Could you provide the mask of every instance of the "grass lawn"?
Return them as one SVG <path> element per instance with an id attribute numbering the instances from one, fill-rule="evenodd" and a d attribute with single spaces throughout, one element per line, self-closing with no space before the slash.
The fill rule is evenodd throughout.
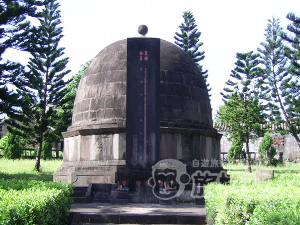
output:
<path id="1" fill-rule="evenodd" d="M 7 178 L 26 179 L 35 180 L 48 181 L 52 181 L 53 179 L 53 175 L 56 171 L 61 165 L 63 161 L 64 160 L 58 159 L 60 160 L 41 160 L 41 172 L 38 172 L 34 171 L 35 164 L 35 160 L 30 159 L 10 160 L 2 158 L 0 160 L 0 178 L 5 176 Z"/>
<path id="2" fill-rule="evenodd" d="M 232 185 L 237 184 L 251 184 L 256 182 L 256 171 L 259 170 L 274 170 L 274 178 L 281 176 L 288 175 L 286 174 L 300 173 L 300 163 L 296 163 L 286 162 L 282 165 L 278 165 L 277 167 L 269 167 L 261 165 L 251 165 L 252 171 L 253 172 L 249 174 L 247 165 L 241 164 L 227 164 L 222 166 L 226 169 L 227 169 L 227 173 L 229 174 L 231 179 L 230 182 Z"/>
<path id="3" fill-rule="evenodd" d="M 62 165 L 63 161 L 62 159 L 52 160 L 41 160 L 41 172 L 34 171 L 35 161 L 31 159 L 11 160 L 0 158 L 0 177 L 5 176 L 11 178 L 30 179 L 46 181 L 53 181 L 53 173 Z M 275 171 L 274 174 L 275 177 L 279 176 L 283 176 L 285 174 L 300 173 L 300 164 L 287 162 L 282 165 L 275 167 L 268 167 L 264 166 L 252 165 L 252 173 L 249 173 L 247 169 L 247 165 L 239 164 L 227 164 L 222 166 L 228 170 L 228 173 L 231 177 L 231 184 L 248 184 L 255 183 L 255 176 L 257 170 L 262 169 L 270 169 Z"/>
<path id="4" fill-rule="evenodd" d="M 300 225 L 300 164 L 289 163 L 287 162 L 276 167 L 271 167 L 252 165 L 252 173 L 249 173 L 246 165 L 239 164 L 239 165 L 228 164 L 223 166 L 231 177 L 230 185 L 224 185 L 217 183 L 211 183 L 206 186 L 205 193 L 205 198 L 208 224 L 223 225 L 223 224 L 254 225 L 261 225 L 278 224 L 285 225 L 289 224 Z M 269 170 L 274 170 L 274 178 L 268 181 L 262 182 L 256 182 L 256 171 L 260 169 Z"/>

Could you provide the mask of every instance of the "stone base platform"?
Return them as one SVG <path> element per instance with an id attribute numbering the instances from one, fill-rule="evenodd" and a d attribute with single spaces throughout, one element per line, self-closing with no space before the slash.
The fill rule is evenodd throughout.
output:
<path id="1" fill-rule="evenodd" d="M 91 183 L 103 183 L 114 184 L 118 180 L 116 176 L 116 172 L 125 166 L 125 160 L 100 160 L 96 161 L 87 161 L 67 162 L 63 162 L 62 166 L 58 169 L 56 173 L 54 173 L 54 181 L 59 181 L 68 183 L 72 183 L 76 186 L 87 186 Z"/>
<path id="2" fill-rule="evenodd" d="M 118 205 L 114 205 L 107 203 L 93 203 L 83 204 L 73 203 L 70 210 L 72 220 L 71 225 L 98 224 L 187 224 L 206 224 L 206 210 L 204 206 L 199 206 L 188 204 L 172 205 L 172 206 L 153 204 L 138 204 Z"/>

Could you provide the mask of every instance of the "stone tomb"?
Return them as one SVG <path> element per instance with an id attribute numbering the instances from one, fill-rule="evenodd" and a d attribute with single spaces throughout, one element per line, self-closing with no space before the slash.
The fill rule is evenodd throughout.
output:
<path id="1" fill-rule="evenodd" d="M 141 38 L 130 38 L 113 43 L 99 52 L 85 72 L 80 82 L 75 100 L 71 127 L 64 133 L 64 161 L 62 165 L 54 175 L 54 180 L 72 183 L 76 186 L 83 186 L 92 183 L 107 183 L 122 187 L 127 186 L 131 192 L 151 190 L 148 182 L 151 177 L 152 167 L 161 160 L 169 159 L 181 162 L 186 166 L 186 170 L 189 177 L 198 172 L 209 171 L 216 174 L 225 170 L 217 163 L 220 159 L 220 143 L 221 135 L 213 128 L 211 106 L 206 85 L 199 70 L 189 55 L 173 44 L 163 40 L 155 38 L 139 37 Z"/>

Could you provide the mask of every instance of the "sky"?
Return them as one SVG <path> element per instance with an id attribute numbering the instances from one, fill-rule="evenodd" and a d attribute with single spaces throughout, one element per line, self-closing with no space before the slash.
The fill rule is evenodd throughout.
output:
<path id="1" fill-rule="evenodd" d="M 180 0 L 83 0 L 59 0 L 64 38 L 60 40 L 60 45 L 65 48 L 65 56 L 69 58 L 68 67 L 71 71 L 70 76 L 76 74 L 84 63 L 93 58 L 105 47 L 121 39 L 140 36 L 137 31 L 139 25 L 144 24 L 148 26 L 148 37 L 160 38 L 173 43 L 175 33 L 180 31 L 179 27 L 183 20 L 182 15 L 184 11 L 191 11 L 194 15 L 196 26 L 201 33 L 200 40 L 204 45 L 198 50 L 205 51 L 205 59 L 201 61 L 204 70 L 208 69 L 208 81 L 211 87 L 211 103 L 214 115 L 219 106 L 223 104 L 220 93 L 225 86 L 225 82 L 229 79 L 231 70 L 235 68 L 236 52 L 244 53 L 257 50 L 261 42 L 265 42 L 265 30 L 267 26 L 267 20 L 273 17 L 281 19 L 281 25 L 285 29 L 290 22 L 285 16 L 291 11 L 300 17 L 300 0 L 294 0 Z"/>

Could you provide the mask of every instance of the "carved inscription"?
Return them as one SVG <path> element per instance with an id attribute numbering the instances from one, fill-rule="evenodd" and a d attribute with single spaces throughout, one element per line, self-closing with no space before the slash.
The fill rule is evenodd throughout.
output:
<path id="1" fill-rule="evenodd" d="M 159 97 L 159 85 L 160 43 L 159 39 L 128 38 L 127 41 L 127 102 L 126 135 L 126 158 L 128 167 L 132 168 L 151 169 L 151 166 L 157 161 L 158 153 L 158 142 L 156 141 L 159 137 L 159 105 L 158 101 Z"/>

